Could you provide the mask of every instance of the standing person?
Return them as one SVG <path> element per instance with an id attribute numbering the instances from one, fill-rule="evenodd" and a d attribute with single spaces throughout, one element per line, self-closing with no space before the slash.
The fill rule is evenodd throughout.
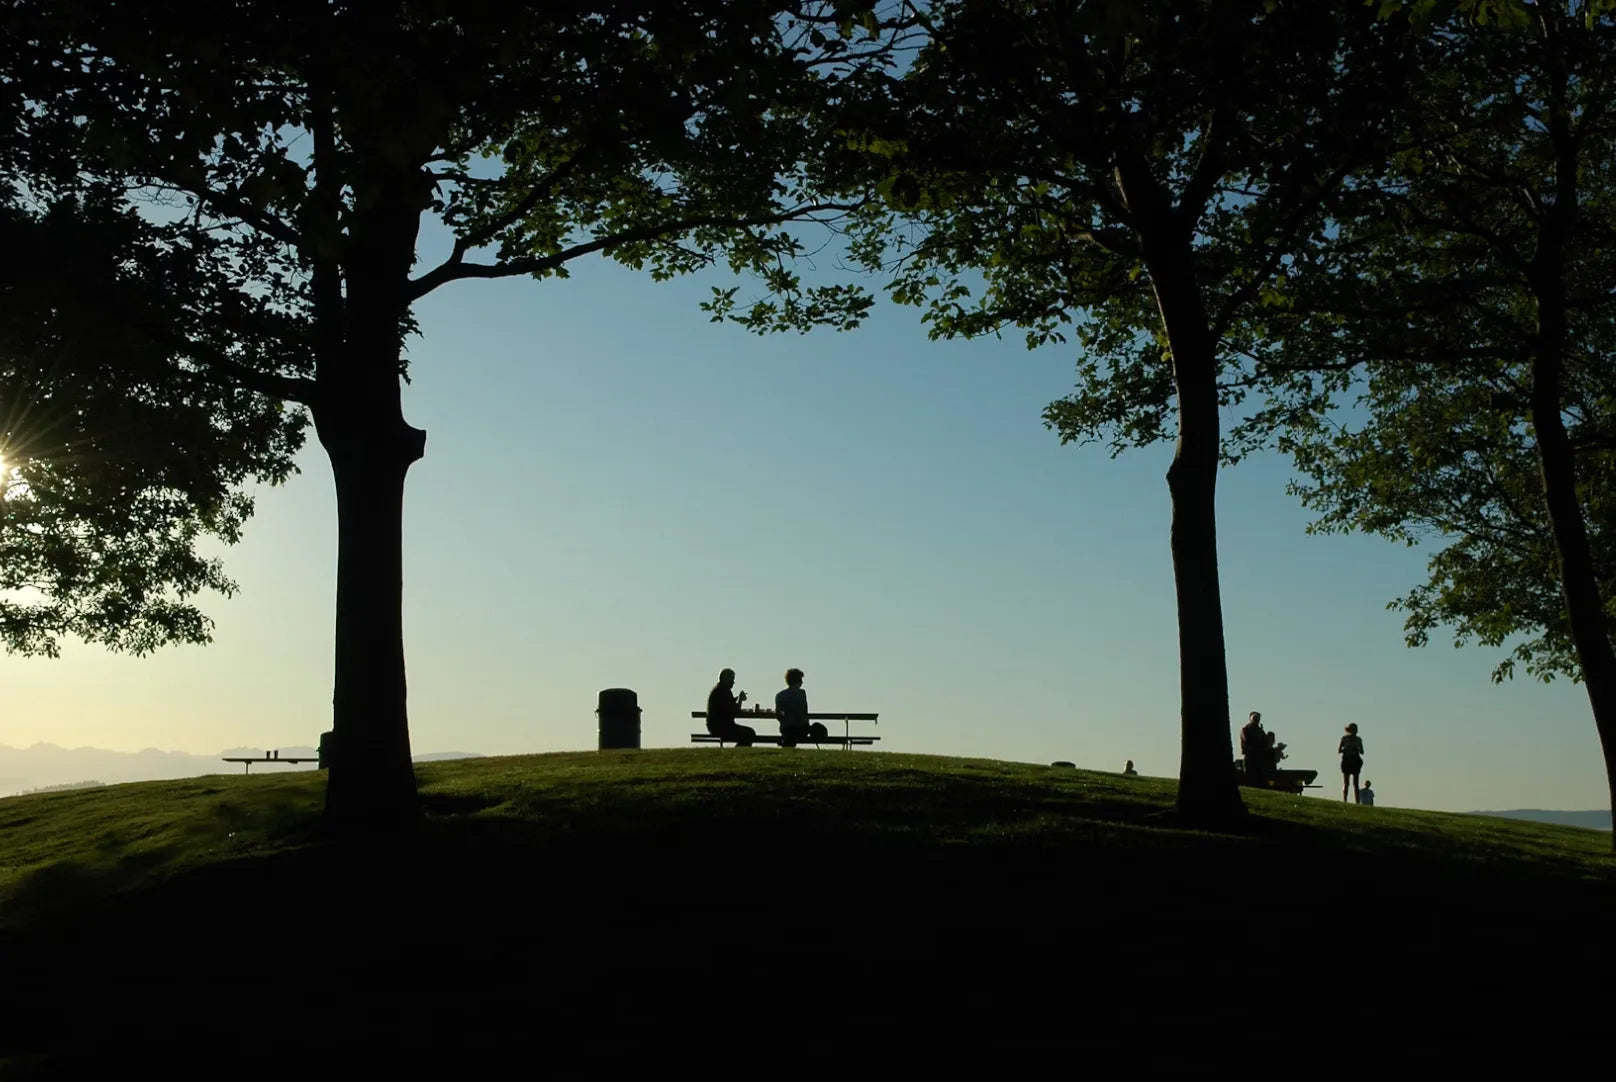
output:
<path id="1" fill-rule="evenodd" d="M 1374 793 L 1371 787 L 1372 783 L 1367 778 L 1359 792 L 1358 804 L 1369 806 L 1374 806 Z"/>
<path id="2" fill-rule="evenodd" d="M 1362 739 L 1358 735 L 1358 727 L 1355 722 L 1345 726 L 1345 733 L 1338 745 L 1338 752 L 1341 756 L 1341 768 L 1343 776 L 1343 801 L 1347 801 L 1347 792 L 1349 780 L 1355 801 L 1360 797 L 1359 776 L 1363 763 L 1364 745 Z"/>
<path id="3" fill-rule="evenodd" d="M 1267 762 L 1269 743 L 1261 722 L 1261 714 L 1253 710 L 1248 716 L 1248 722 L 1240 731 L 1240 747 L 1248 780 L 1258 784 L 1265 783 L 1268 775 Z"/>
<path id="4" fill-rule="evenodd" d="M 751 727 L 740 725 L 735 720 L 741 705 L 746 699 L 746 694 L 743 690 L 738 697 L 732 693 L 735 677 L 734 670 L 726 668 L 721 671 L 718 682 L 710 692 L 707 705 L 707 727 L 709 732 L 723 740 L 744 747 L 752 744 L 756 734 Z"/>
<path id="5" fill-rule="evenodd" d="M 822 740 L 828 733 L 823 723 L 810 723 L 806 695 L 802 685 L 805 676 L 801 669 L 791 668 L 785 671 L 784 678 L 787 686 L 775 695 L 775 711 L 780 723 L 782 747 L 794 747 L 798 742 Z"/>

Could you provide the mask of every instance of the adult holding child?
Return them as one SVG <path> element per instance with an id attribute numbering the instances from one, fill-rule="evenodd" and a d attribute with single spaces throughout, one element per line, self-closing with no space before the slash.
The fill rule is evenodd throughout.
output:
<path id="1" fill-rule="evenodd" d="M 1248 780 L 1259 785 L 1266 783 L 1272 764 L 1268 761 L 1271 750 L 1269 735 L 1263 728 L 1260 711 L 1252 711 L 1248 716 L 1248 722 L 1240 731 L 1240 750 L 1243 758 L 1245 774 Z"/>
<path id="2" fill-rule="evenodd" d="M 1338 745 L 1338 752 L 1341 756 L 1341 769 L 1343 776 L 1343 801 L 1347 801 L 1347 789 L 1350 781 L 1354 801 L 1359 800 L 1359 776 L 1363 766 L 1364 744 L 1358 733 L 1357 723 L 1350 723 L 1345 726 L 1345 733 Z"/>

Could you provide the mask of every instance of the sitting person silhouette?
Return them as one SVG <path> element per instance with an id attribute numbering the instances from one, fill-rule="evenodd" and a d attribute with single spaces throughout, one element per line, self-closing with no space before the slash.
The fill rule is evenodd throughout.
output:
<path id="1" fill-rule="evenodd" d="M 1137 772 L 1134 763 L 1131 759 L 1126 761 L 1125 768 L 1123 772 L 1124 776 L 1137 776 Z"/>
<path id="2" fill-rule="evenodd" d="M 1372 782 L 1365 780 L 1358 792 L 1358 804 L 1369 806 L 1374 806 L 1374 793 L 1371 787 Z"/>
<path id="3" fill-rule="evenodd" d="M 731 692 L 736 676 L 732 669 L 726 668 L 721 671 L 718 682 L 709 694 L 706 723 L 709 733 L 719 737 L 721 741 L 731 742 L 742 747 L 751 745 L 755 738 L 755 730 L 747 726 L 739 725 L 735 719 L 747 696 L 743 690 L 738 697 Z"/>
<path id="4" fill-rule="evenodd" d="M 826 737 L 829 732 L 822 723 L 809 721 L 806 695 L 802 685 L 805 676 L 801 669 L 789 668 L 784 675 L 787 686 L 775 695 L 775 711 L 780 723 L 782 747 L 793 747 L 800 742 L 815 742 Z"/>

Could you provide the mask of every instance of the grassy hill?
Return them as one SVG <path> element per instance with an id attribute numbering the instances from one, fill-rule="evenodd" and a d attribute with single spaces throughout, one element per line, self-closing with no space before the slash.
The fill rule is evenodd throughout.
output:
<path id="1" fill-rule="evenodd" d="M 294 1060 L 314 1048 L 418 1067 L 435 1055 L 451 1066 L 537 1042 L 559 1058 L 609 1043 L 614 1055 L 666 1053 L 669 1040 L 771 1045 L 806 1029 L 816 1046 L 924 1041 L 930 1053 L 972 1044 L 1061 1046 L 1164 1063 L 1226 1058 L 1254 1028 L 1272 1048 L 1314 1049 L 1328 1062 L 1343 1013 L 1375 1018 L 1356 1040 L 1414 1042 L 1451 1065 L 1456 1054 L 1495 1064 L 1511 1037 L 1478 1044 L 1469 1002 L 1508 1000 L 1514 1021 L 1541 1012 L 1559 1047 L 1603 1031 L 1603 1007 L 1569 990 L 1609 966 L 1616 881 L 1607 835 L 1531 822 L 1344 805 L 1328 800 L 1249 792 L 1250 830 L 1228 835 L 1180 830 L 1171 817 L 1174 782 L 994 761 L 757 748 L 594 752 L 418 764 L 425 819 L 418 836 L 383 846 L 336 845 L 318 836 L 322 776 L 221 776 L 0 799 L 0 958 L 17 1001 L 6 1010 L 13 1072 L 66 1073 L 160 1031 L 169 1068 L 201 1067 L 246 1033 L 291 1035 L 238 1046 Z M 1304 981 L 1340 973 L 1340 997 L 1298 994 Z"/>

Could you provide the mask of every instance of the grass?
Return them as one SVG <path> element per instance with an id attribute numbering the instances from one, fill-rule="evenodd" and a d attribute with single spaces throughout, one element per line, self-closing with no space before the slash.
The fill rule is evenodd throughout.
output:
<path id="1" fill-rule="evenodd" d="M 365 987 L 371 1030 L 393 1032 L 419 1003 L 404 988 L 430 994 L 434 1024 L 452 1016 L 497 1046 L 518 1022 L 560 1018 L 558 1034 L 599 1031 L 613 1003 L 640 1028 L 700 1020 L 707 997 L 767 1019 L 780 1001 L 825 1004 L 854 995 L 884 1027 L 931 1026 L 935 1010 L 999 1021 L 982 1032 L 1023 1039 L 1137 1040 L 1139 1019 L 1237 1029 L 1246 993 L 1260 988 L 1265 1012 L 1305 1011 L 1273 993 L 1302 976 L 1283 944 L 1332 944 L 1348 928 L 1355 959 L 1372 943 L 1382 998 L 1421 1007 L 1440 981 L 1449 996 L 1473 993 L 1525 965 L 1536 987 L 1611 949 L 1616 873 L 1608 834 L 1546 824 L 1383 808 L 1247 791 L 1250 828 L 1235 835 L 1182 830 L 1172 818 L 1173 781 L 984 760 L 757 748 L 595 752 L 424 763 L 417 768 L 425 819 L 417 837 L 383 846 L 335 845 L 318 835 L 323 775 L 221 776 L 0 799 L 0 951 L 13 984 L 93 971 L 119 982 L 160 982 L 192 1018 L 218 1014 L 218 1025 L 280 1009 L 263 982 L 318 971 L 326 991 Z M 43 1019 L 28 1050 L 59 1064 L 79 1044 Z M 111 996 L 101 1014 L 153 1022 L 125 996 Z M 225 1008 L 210 990 L 223 981 L 256 1006 Z"/>
<path id="2" fill-rule="evenodd" d="M 1470 815 L 1360 807 L 1329 801 L 1245 790 L 1253 830 L 1237 836 L 1179 830 L 1172 822 L 1173 781 L 996 761 L 907 755 L 692 749 L 485 758 L 421 764 L 417 769 L 429 849 L 476 837 L 545 850 L 612 840 L 699 847 L 703 837 L 838 846 L 852 838 L 859 849 L 938 853 L 1033 848 L 1074 854 L 1114 849 L 1224 854 L 1256 847 L 1423 861 L 1454 871 L 1468 867 L 1535 876 L 1616 883 L 1608 835 L 1574 828 Z M 182 781 L 150 782 L 0 799 L 0 927 L 107 896 L 151 887 L 190 870 L 317 847 L 324 776 L 302 772 L 275 776 L 220 775 Z"/>

